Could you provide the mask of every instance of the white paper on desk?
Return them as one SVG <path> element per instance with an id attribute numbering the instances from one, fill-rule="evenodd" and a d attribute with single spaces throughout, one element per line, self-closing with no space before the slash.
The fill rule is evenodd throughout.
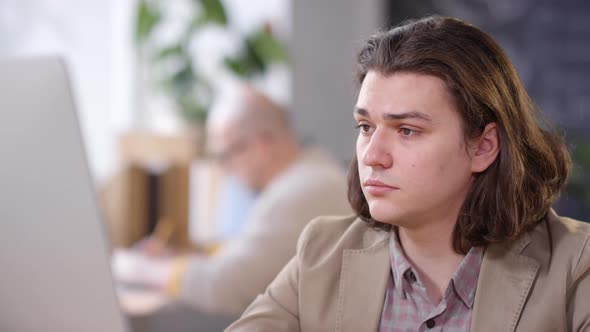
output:
<path id="1" fill-rule="evenodd" d="M 121 283 L 133 287 L 133 286 L 163 289 L 166 285 L 172 272 L 173 262 L 171 258 L 163 257 L 154 257 L 148 256 L 138 251 L 126 249 L 118 249 L 113 253 L 111 265 L 114 277 L 117 283 Z"/>

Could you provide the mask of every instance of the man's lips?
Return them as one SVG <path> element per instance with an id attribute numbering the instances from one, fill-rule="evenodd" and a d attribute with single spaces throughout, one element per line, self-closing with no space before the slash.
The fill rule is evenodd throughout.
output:
<path id="1" fill-rule="evenodd" d="M 363 182 L 363 187 L 365 192 L 372 195 L 376 196 L 380 196 L 396 190 L 399 190 L 399 188 L 392 185 L 387 184 L 381 181 L 374 179 L 370 179 Z"/>

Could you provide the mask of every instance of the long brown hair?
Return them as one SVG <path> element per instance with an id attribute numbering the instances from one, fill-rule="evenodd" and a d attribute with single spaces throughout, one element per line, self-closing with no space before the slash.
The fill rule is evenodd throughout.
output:
<path id="1" fill-rule="evenodd" d="M 549 129 L 548 124 L 542 120 L 510 60 L 497 43 L 488 35 L 472 25 L 457 19 L 446 17 L 432 16 L 415 21 L 410 21 L 390 30 L 377 33 L 368 39 L 358 54 L 357 61 L 357 80 L 361 85 L 368 71 L 376 71 L 387 76 L 397 72 L 412 72 L 433 75 L 443 80 L 453 96 L 462 119 L 465 140 L 478 137 L 488 123 L 496 122 L 499 130 L 500 151 L 497 158 L 483 173 L 474 174 L 475 179 L 460 212 L 453 234 L 453 249 L 464 254 L 471 246 L 479 246 L 515 239 L 524 232 L 529 230 L 546 216 L 567 178 L 571 165 L 571 159 L 560 135 Z M 388 230 L 392 226 L 373 219 L 360 185 L 356 156 L 352 161 L 349 169 L 348 194 L 349 201 L 359 216 L 371 226 Z"/>

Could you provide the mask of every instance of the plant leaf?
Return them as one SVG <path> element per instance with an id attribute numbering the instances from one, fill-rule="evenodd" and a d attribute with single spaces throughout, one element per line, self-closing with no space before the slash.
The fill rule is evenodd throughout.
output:
<path id="1" fill-rule="evenodd" d="M 203 10 L 203 16 L 205 17 L 205 21 L 212 23 L 217 23 L 221 25 L 227 25 L 227 17 L 226 12 L 223 5 L 220 0 L 200 0 Z"/>
<path id="2" fill-rule="evenodd" d="M 138 5 L 138 9 L 136 18 L 135 33 L 135 41 L 138 46 L 144 43 L 150 35 L 154 28 L 161 19 L 161 14 L 158 9 L 154 6 L 150 5 L 147 0 L 140 0 L 140 3 Z"/>
<path id="3" fill-rule="evenodd" d="M 268 64 L 274 62 L 284 62 L 288 59 L 287 54 L 284 48 L 281 44 L 267 29 L 261 28 L 252 35 L 247 38 L 247 42 L 261 62 Z"/>
<path id="4" fill-rule="evenodd" d="M 178 44 L 161 49 L 158 53 L 156 57 L 156 60 L 160 60 L 173 56 L 183 56 L 184 51 L 181 43 L 178 43 Z"/>

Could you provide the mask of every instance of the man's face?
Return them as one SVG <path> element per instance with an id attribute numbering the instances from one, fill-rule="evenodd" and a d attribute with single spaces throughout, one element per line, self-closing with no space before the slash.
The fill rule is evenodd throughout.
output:
<path id="1" fill-rule="evenodd" d="M 225 172 L 229 173 L 238 177 L 242 183 L 252 190 L 256 191 L 260 191 L 261 173 L 263 170 L 261 162 L 264 159 L 260 157 L 261 151 L 260 141 L 258 136 L 254 134 L 248 135 L 244 135 L 242 130 L 237 129 L 238 124 L 228 122 L 221 125 L 209 129 L 208 136 L 208 142 L 209 150 L 217 160 Z"/>
<path id="2" fill-rule="evenodd" d="M 359 126 L 359 135 L 357 141 L 357 153 L 360 182 L 373 218 L 382 222 L 410 228 L 445 218 L 455 218 L 466 196 L 472 181 L 471 161 L 464 143 L 460 116 L 444 82 L 437 77 L 411 73 L 396 73 L 387 77 L 370 70 L 362 84 L 354 115 Z"/>

